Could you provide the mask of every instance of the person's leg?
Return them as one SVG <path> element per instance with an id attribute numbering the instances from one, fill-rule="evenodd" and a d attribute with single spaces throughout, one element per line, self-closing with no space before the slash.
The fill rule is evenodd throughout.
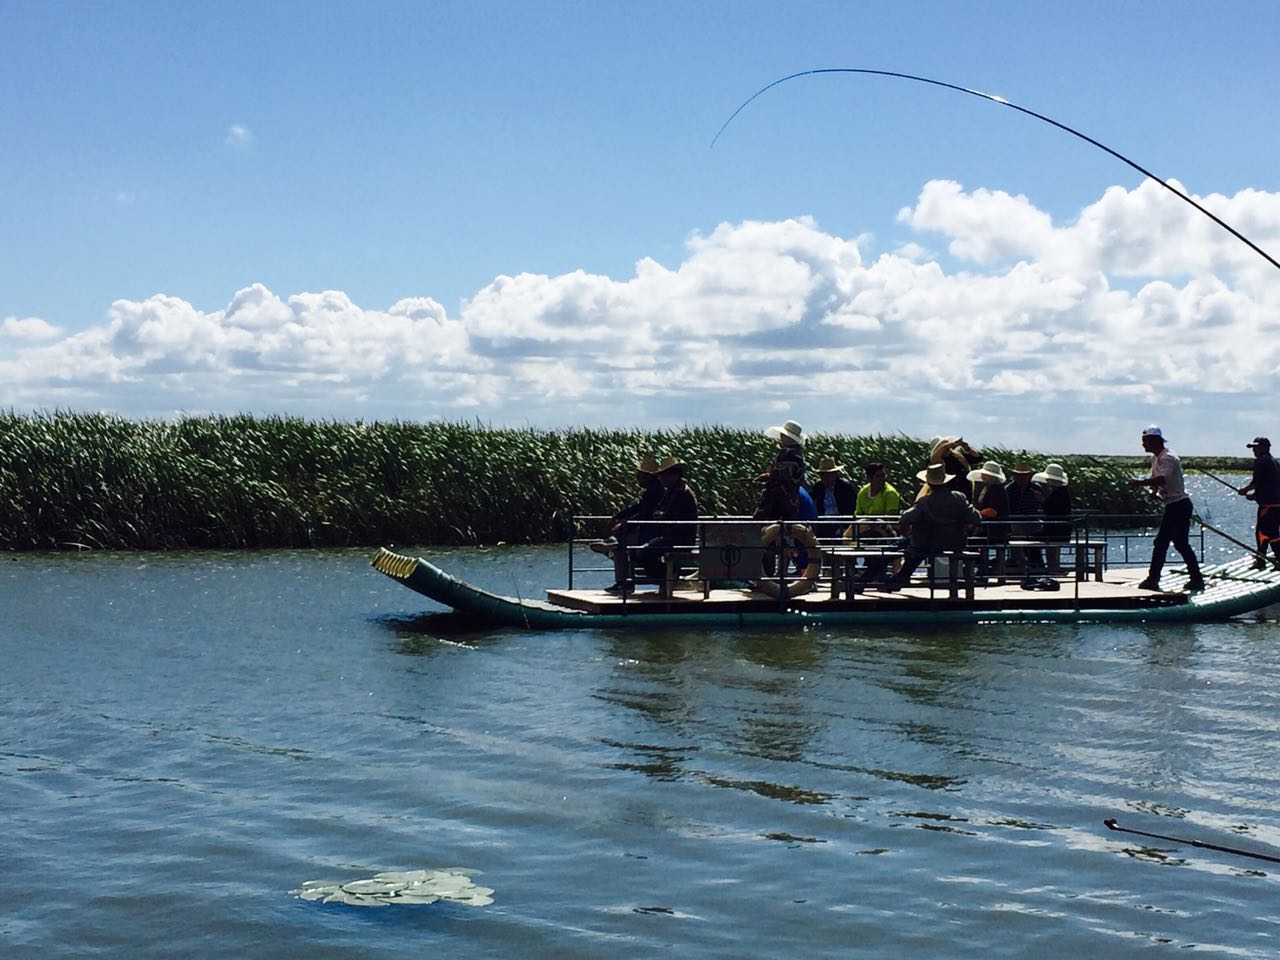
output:
<path id="1" fill-rule="evenodd" d="M 656 537 L 644 543 L 644 548 L 639 554 L 640 561 L 645 572 L 646 577 L 653 580 L 660 580 L 665 577 L 666 573 L 663 557 L 673 544 L 669 537 Z"/>
<path id="2" fill-rule="evenodd" d="M 1186 499 L 1172 505 L 1167 512 L 1176 514 L 1171 535 L 1172 545 L 1186 563 L 1191 587 L 1195 588 L 1196 584 L 1203 585 L 1197 557 L 1189 542 L 1190 525 L 1193 511 L 1192 500 Z"/>
<path id="3" fill-rule="evenodd" d="M 1166 507 L 1162 516 L 1162 520 L 1154 539 L 1151 559 L 1147 578 L 1143 583 L 1153 585 L 1158 583 L 1165 560 L 1168 547 L 1172 539 L 1172 532 L 1176 524 L 1176 516 L 1171 513 L 1171 507 Z"/>
<path id="4" fill-rule="evenodd" d="M 1258 549 L 1259 557 L 1255 565 L 1259 570 L 1266 566 L 1264 558 L 1269 544 L 1275 557 L 1280 561 L 1280 505 L 1270 504 L 1259 504 L 1256 525 Z"/>
<path id="5" fill-rule="evenodd" d="M 887 583 L 895 585 L 901 585 L 907 583 L 920 565 L 927 558 L 927 554 L 915 551 L 908 547 L 905 551 L 902 566 L 895 574 L 888 578 Z"/>
<path id="6" fill-rule="evenodd" d="M 619 587 L 625 584 L 631 575 L 631 552 L 628 547 L 638 544 L 640 534 L 629 525 L 623 524 L 617 532 L 617 545 L 613 555 L 615 578 L 614 586 Z"/>

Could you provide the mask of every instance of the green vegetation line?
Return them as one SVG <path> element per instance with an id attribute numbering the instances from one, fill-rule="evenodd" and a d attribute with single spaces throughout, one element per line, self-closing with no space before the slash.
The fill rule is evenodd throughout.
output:
<path id="1" fill-rule="evenodd" d="M 758 432 L 708 426 L 669 431 L 496 429 L 460 423 L 310 421 L 291 417 L 216 416 L 140 421 L 99 414 L 62 413 L 23 415 L 0 413 L 0 549 L 19 550 L 82 548 L 129 549 L 473 544 L 555 542 L 565 539 L 572 514 L 608 514 L 634 497 L 633 470 L 639 454 L 675 454 L 685 459 L 704 513 L 743 514 L 752 511 L 759 488 L 750 480 L 769 464 L 777 447 Z M 1106 513 L 1149 513 L 1149 501 L 1120 481 L 1141 458 L 1092 463 L 1087 458 L 1053 457 L 1019 450 L 987 449 L 984 454 L 1008 467 L 1021 458 L 1041 469 L 1051 458 L 1066 465 L 1078 507 Z M 915 493 L 915 474 L 927 456 L 927 439 L 814 435 L 806 448 L 811 468 L 821 456 L 834 455 L 860 484 L 862 464 L 881 461 L 904 496 Z"/>

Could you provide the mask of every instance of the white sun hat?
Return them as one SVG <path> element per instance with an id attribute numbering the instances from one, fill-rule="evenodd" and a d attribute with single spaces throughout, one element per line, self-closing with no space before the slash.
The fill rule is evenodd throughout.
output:
<path id="1" fill-rule="evenodd" d="M 1035 474 L 1032 478 L 1034 482 L 1056 487 L 1068 486 L 1068 476 L 1061 464 L 1053 463 L 1048 463 L 1042 472 Z"/>
<path id="2" fill-rule="evenodd" d="M 803 434 L 803 429 L 799 423 L 793 420 L 789 420 L 780 426 L 771 426 L 764 431 L 765 436 L 776 441 L 785 437 L 797 445 L 804 446 L 805 438 Z"/>
<path id="3" fill-rule="evenodd" d="M 1001 483 L 1006 483 L 1006 478 L 1001 466 L 997 463 L 993 461 L 987 461 L 980 468 L 976 468 L 970 471 L 967 475 L 967 479 L 971 481 L 983 481 L 989 479 L 995 480 Z"/>

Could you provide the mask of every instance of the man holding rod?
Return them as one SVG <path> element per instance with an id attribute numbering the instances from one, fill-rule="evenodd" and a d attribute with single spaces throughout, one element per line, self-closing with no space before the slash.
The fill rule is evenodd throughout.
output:
<path id="1" fill-rule="evenodd" d="M 1169 545 L 1173 545 L 1186 564 L 1189 577 L 1188 592 L 1203 590 L 1205 586 L 1196 556 L 1189 543 L 1190 524 L 1193 512 L 1192 502 L 1186 492 L 1179 458 L 1165 446 L 1161 427 L 1152 424 L 1142 431 L 1142 447 L 1152 457 L 1149 477 L 1130 479 L 1130 484 L 1151 487 L 1162 500 L 1164 507 L 1161 523 L 1153 543 L 1153 550 L 1148 575 L 1139 585 L 1140 589 L 1160 591 L 1159 581 Z"/>
<path id="2" fill-rule="evenodd" d="M 1265 555 L 1269 543 L 1278 561 L 1280 558 L 1280 465 L 1272 455 L 1269 438 L 1260 436 L 1246 446 L 1254 452 L 1255 459 L 1251 481 L 1236 492 L 1257 503 L 1256 538 L 1259 555 L 1254 565 L 1256 569 L 1263 569 L 1265 565 Z"/>

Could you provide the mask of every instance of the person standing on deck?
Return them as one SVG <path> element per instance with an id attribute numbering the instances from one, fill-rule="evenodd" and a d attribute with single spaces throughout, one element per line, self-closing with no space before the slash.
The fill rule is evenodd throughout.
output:
<path id="1" fill-rule="evenodd" d="M 1255 531 L 1259 554 L 1254 566 L 1256 570 L 1265 568 L 1265 555 L 1269 544 L 1276 557 L 1280 561 L 1280 464 L 1271 453 L 1269 438 L 1260 436 L 1246 446 L 1254 451 L 1255 459 L 1251 481 L 1236 492 L 1256 502 L 1257 514 Z"/>
<path id="2" fill-rule="evenodd" d="M 1202 591 L 1205 586 L 1196 556 L 1189 543 L 1190 524 L 1193 512 L 1192 502 L 1186 492 L 1179 458 L 1165 446 L 1160 426 L 1152 425 L 1144 429 L 1141 437 L 1143 449 L 1152 456 L 1150 474 L 1147 478 L 1131 479 L 1129 484 L 1152 487 L 1164 504 L 1164 512 L 1153 545 L 1153 551 L 1147 578 L 1138 585 L 1140 589 L 1160 591 L 1159 581 L 1169 545 L 1173 546 L 1186 563 L 1189 577 L 1187 591 Z"/>
<path id="3" fill-rule="evenodd" d="M 801 425 L 797 421 L 789 420 L 779 426 L 771 426 L 764 431 L 765 436 L 776 441 L 780 447 L 773 463 L 793 463 L 798 469 L 797 482 L 802 486 L 807 486 L 807 468 L 803 449 L 806 441 Z"/>
<path id="4" fill-rule="evenodd" d="M 931 438 L 928 464 L 942 464 L 951 476 L 948 483 L 950 489 L 971 500 L 974 487 L 968 478 L 969 471 L 983 463 L 983 456 L 960 436 L 944 436 Z M 928 495 L 927 484 L 918 496 Z"/>

